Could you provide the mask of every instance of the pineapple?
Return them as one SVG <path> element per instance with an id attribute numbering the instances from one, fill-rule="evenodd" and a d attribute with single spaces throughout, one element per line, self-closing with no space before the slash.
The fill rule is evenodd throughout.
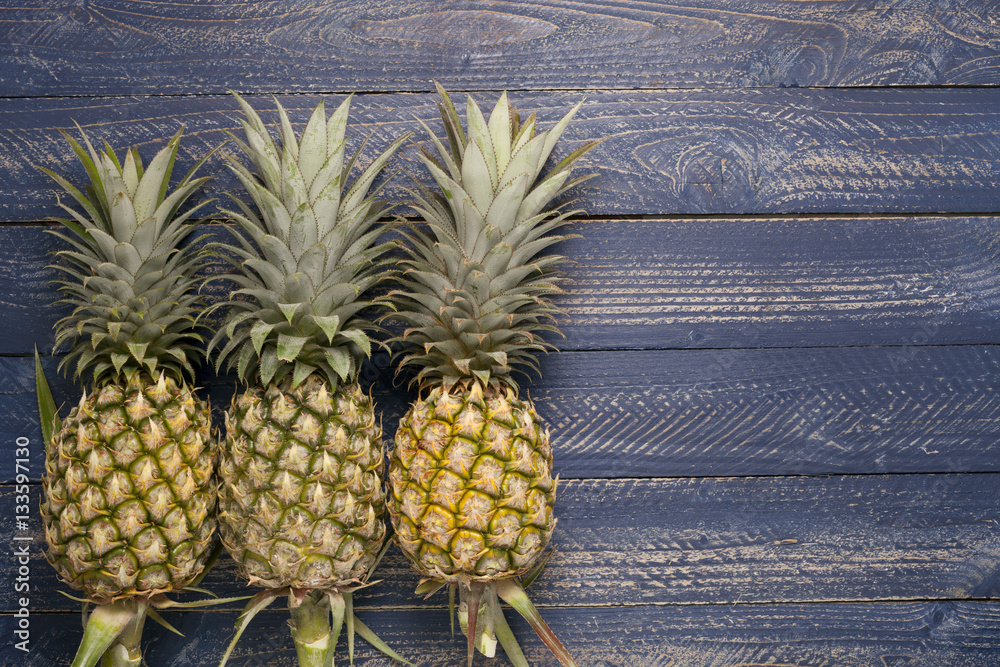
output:
<path id="1" fill-rule="evenodd" d="M 388 277 L 387 243 L 377 241 L 384 230 L 375 223 L 387 211 L 369 191 L 374 179 L 406 137 L 399 138 L 348 186 L 353 157 L 345 163 L 345 139 L 350 97 L 328 118 L 320 101 L 297 141 L 285 110 L 277 103 L 282 139 L 279 147 L 254 109 L 237 95 L 246 139 L 232 138 L 257 172 L 230 156 L 229 167 L 246 188 L 260 214 L 237 200 L 239 212 L 226 212 L 237 224 L 237 243 L 223 246 L 235 269 L 228 277 L 239 287 L 224 304 L 228 319 L 209 347 L 222 345 L 217 362 L 234 370 L 247 389 L 236 395 L 226 416 L 227 434 L 220 453 L 220 535 L 245 579 L 264 588 L 247 606 L 223 665 L 250 619 L 279 595 L 287 595 L 292 617 L 292 633 L 301 666 L 331 664 L 337 636 L 345 619 L 353 651 L 352 629 L 398 660 L 352 613 L 352 591 L 364 585 L 380 556 L 385 541 L 382 432 L 370 398 L 358 385 L 359 364 L 371 353 L 370 333 L 378 327 L 363 314 L 373 306 L 371 292 Z"/>
<path id="2" fill-rule="evenodd" d="M 53 171 L 44 169 L 84 211 L 60 203 L 73 219 L 58 219 L 69 233 L 54 233 L 72 248 L 58 251 L 61 288 L 74 311 L 57 323 L 56 344 L 73 343 L 60 368 L 74 366 L 76 378 L 90 376 L 91 388 L 61 423 L 36 356 L 36 375 L 46 454 L 41 510 L 48 548 L 46 555 L 62 580 L 85 594 L 85 602 L 94 603 L 75 665 L 92 665 L 104 654 L 105 665 L 138 665 L 141 659 L 139 641 L 145 615 L 161 620 L 151 607 L 171 605 L 163 596 L 196 584 L 210 557 L 214 541 L 216 494 L 214 475 L 216 446 L 210 432 L 209 406 L 190 387 L 201 340 L 195 321 L 201 310 L 193 273 L 201 254 L 181 245 L 194 227 L 186 222 L 203 203 L 179 213 L 180 208 L 208 178 L 192 178 L 199 162 L 169 194 L 169 183 L 181 136 L 180 130 L 144 169 L 137 150 L 129 150 L 120 161 L 110 146 L 96 151 L 81 128 L 85 146 L 63 133 L 91 178 L 85 194 Z"/>
<path id="3" fill-rule="evenodd" d="M 539 178 L 544 164 L 579 105 L 549 130 L 536 135 L 534 114 L 523 122 L 504 93 L 487 120 L 471 97 L 467 98 L 467 135 L 447 93 L 438 85 L 440 110 L 451 151 L 424 125 L 438 154 L 421 156 L 443 194 L 421 189 L 414 204 L 430 230 L 411 229 L 401 289 L 391 293 L 399 311 L 391 315 L 408 326 L 394 341 L 402 344 L 401 368 L 416 369 L 414 380 L 426 395 L 415 402 L 399 424 L 389 468 L 388 506 L 398 545 L 426 579 L 418 590 L 430 592 L 445 584 L 459 592 L 468 642 L 468 662 L 471 667 L 475 647 L 492 658 L 497 637 L 514 665 L 528 666 L 504 619 L 497 595 L 523 614 L 564 665 L 575 664 L 522 591 L 554 530 L 555 484 L 549 435 L 529 399 L 520 397 L 513 370 L 537 369 L 536 354 L 552 346 L 538 334 L 556 330 L 551 320 L 557 312 L 549 297 L 558 291 L 555 267 L 562 259 L 542 251 L 565 237 L 553 234 L 573 213 L 545 206 L 584 179 L 569 179 L 572 164 L 597 143 L 583 145 Z"/>

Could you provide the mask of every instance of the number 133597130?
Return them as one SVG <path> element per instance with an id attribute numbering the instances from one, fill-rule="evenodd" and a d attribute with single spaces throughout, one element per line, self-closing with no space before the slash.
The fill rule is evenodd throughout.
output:
<path id="1" fill-rule="evenodd" d="M 14 645 L 16 649 L 26 652 L 29 650 L 29 634 L 30 614 L 28 607 L 30 600 L 30 558 L 29 547 L 32 537 L 30 530 L 30 499 L 29 472 L 30 439 L 22 436 L 16 439 L 15 458 L 15 531 L 13 538 L 15 544 L 13 554 L 17 564 L 14 586 L 15 592 L 24 594 L 17 598 L 16 623 L 14 634 L 17 640 Z"/>
<path id="2" fill-rule="evenodd" d="M 31 442 L 27 437 L 21 436 L 16 439 L 15 458 L 15 509 L 16 527 L 18 532 L 29 530 L 27 518 L 30 514 L 29 475 L 29 458 L 30 452 L 28 446 Z"/>

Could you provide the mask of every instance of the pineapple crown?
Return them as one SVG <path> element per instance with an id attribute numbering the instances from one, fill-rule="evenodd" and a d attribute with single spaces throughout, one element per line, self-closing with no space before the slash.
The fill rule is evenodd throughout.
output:
<path id="1" fill-rule="evenodd" d="M 75 375 L 78 379 L 90 372 L 94 386 L 132 378 L 145 371 L 152 377 L 167 375 L 180 382 L 194 377 L 193 359 L 201 353 L 196 321 L 203 305 L 194 290 L 196 266 L 203 253 L 181 244 L 194 228 L 188 221 L 195 212 L 210 201 L 204 201 L 180 213 L 180 208 L 209 177 L 193 178 L 210 153 L 197 162 L 171 193 L 168 187 L 183 129 L 178 131 L 144 168 L 137 149 L 129 149 L 121 161 L 107 143 L 102 151 L 95 150 L 84 131 L 78 126 L 84 145 L 62 132 L 90 178 L 85 194 L 60 175 L 43 167 L 39 168 L 66 190 L 84 212 L 59 202 L 73 219 L 54 218 L 71 233 L 51 232 L 73 248 L 54 253 L 65 262 L 53 266 L 66 276 L 58 283 L 67 296 L 59 302 L 73 306 L 73 312 L 56 323 L 56 347 L 68 340 L 74 341 L 60 368 L 75 362 Z"/>
<path id="2" fill-rule="evenodd" d="M 240 380 L 248 384 L 257 380 L 264 385 L 289 379 L 295 388 L 314 372 L 321 373 L 334 388 L 340 381 L 355 381 L 362 361 L 371 355 L 370 333 L 380 328 L 364 314 L 377 300 L 365 296 L 391 275 L 385 253 L 392 245 L 378 240 L 385 230 L 375 223 L 389 210 L 377 198 L 380 188 L 369 194 L 373 181 L 408 135 L 398 138 L 348 185 L 348 177 L 364 145 L 345 163 L 345 137 L 351 98 L 347 98 L 328 119 L 322 101 L 315 107 L 298 142 L 285 109 L 275 100 L 280 122 L 280 146 L 276 144 L 256 111 L 238 95 L 233 93 L 245 114 L 241 121 L 246 140 L 229 135 L 257 171 L 253 172 L 238 159 L 228 155 L 227 164 L 248 192 L 258 212 L 234 196 L 238 211 L 223 211 L 235 221 L 235 244 L 219 244 L 236 270 L 223 276 L 237 285 L 227 301 L 217 305 L 228 309 L 225 323 L 210 343 L 209 351 L 228 339 L 217 355 L 217 367 L 235 368 Z"/>
<path id="3" fill-rule="evenodd" d="M 440 188 L 440 193 L 421 186 L 412 205 L 426 221 L 427 232 L 414 225 L 407 231 L 401 288 L 391 293 L 400 311 L 389 316 L 409 326 L 391 342 L 402 343 L 402 366 L 418 368 L 414 381 L 422 388 L 474 384 L 496 389 L 502 386 L 517 390 L 512 370 L 538 369 L 535 354 L 554 347 L 539 335 L 545 331 L 559 333 L 553 319 L 559 312 L 549 297 L 559 291 L 560 278 L 554 269 L 564 258 L 543 252 L 567 236 L 551 234 L 578 211 L 559 211 L 566 204 L 549 206 L 550 202 L 590 176 L 569 179 L 573 163 L 600 142 L 592 141 L 574 150 L 542 176 L 541 171 L 581 101 L 550 129 L 536 134 L 534 113 L 523 122 L 504 92 L 487 120 L 471 96 L 467 96 L 467 132 L 447 92 L 438 84 L 439 107 L 450 149 L 421 121 L 437 153 L 424 150 L 420 158 Z"/>

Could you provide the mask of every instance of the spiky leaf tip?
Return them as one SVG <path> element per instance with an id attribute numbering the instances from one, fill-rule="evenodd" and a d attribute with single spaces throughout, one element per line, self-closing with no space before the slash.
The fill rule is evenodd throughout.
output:
<path id="1" fill-rule="evenodd" d="M 56 344 L 70 343 L 70 350 L 59 368 L 73 367 L 76 377 L 90 376 L 94 385 L 121 382 L 142 372 L 156 378 L 162 373 L 179 381 L 192 378 L 202 342 L 197 319 L 203 309 L 195 274 L 204 252 L 188 241 L 193 228 L 191 218 L 208 200 L 182 210 L 189 199 L 209 178 L 193 176 L 209 155 L 202 157 L 171 191 L 170 182 L 183 130 L 179 130 L 145 167 L 136 149 L 129 149 L 121 161 L 108 144 L 97 151 L 84 131 L 77 125 L 83 144 L 64 132 L 66 139 L 91 181 L 83 190 L 50 169 L 39 167 L 68 193 L 77 207 L 58 201 L 71 218 L 51 218 L 63 225 L 65 232 L 51 232 L 69 247 L 56 252 L 60 289 L 73 312 L 56 323 Z"/>
<path id="2" fill-rule="evenodd" d="M 555 232 L 580 210 L 565 211 L 564 193 L 588 177 L 569 179 L 575 162 L 600 142 L 586 142 L 545 172 L 545 166 L 580 102 L 551 128 L 537 133 L 534 113 L 524 120 L 504 92 L 487 120 L 471 95 L 467 98 L 465 127 L 448 93 L 438 85 L 439 108 L 447 139 L 437 138 L 426 124 L 422 123 L 434 150 L 424 150 L 420 158 L 438 188 L 420 187 L 412 193 L 412 207 L 423 217 L 423 225 L 413 225 L 405 234 L 403 270 L 398 289 L 391 294 L 398 310 L 389 316 L 407 327 L 390 342 L 400 343 L 401 367 L 415 370 L 414 381 L 422 388 L 478 384 L 496 390 L 505 386 L 517 390 L 516 374 L 537 370 L 537 354 L 553 348 L 545 333 L 560 333 L 554 319 L 561 313 L 552 300 L 562 280 L 557 267 L 565 259 L 552 253 L 552 246 L 569 237 Z"/>
<path id="3" fill-rule="evenodd" d="M 275 139 L 257 111 L 238 94 L 233 93 L 242 111 L 243 138 L 232 137 L 242 156 L 227 155 L 228 168 L 237 176 L 253 203 L 248 204 L 234 197 L 237 210 L 224 211 L 234 223 L 235 241 L 214 246 L 229 256 L 233 271 L 224 276 L 237 286 L 219 307 L 226 310 L 226 323 L 210 342 L 209 349 L 216 352 L 217 366 L 235 370 L 241 381 L 249 385 L 288 382 L 295 388 L 314 372 L 324 376 L 331 386 L 356 380 L 362 362 L 371 355 L 371 337 L 382 330 L 372 318 L 380 301 L 374 294 L 393 272 L 387 253 L 391 246 L 383 240 L 384 227 L 378 222 L 389 212 L 372 185 L 408 134 L 398 138 L 352 180 L 352 168 L 358 155 L 346 156 L 346 135 L 351 98 L 347 98 L 328 117 L 323 100 L 314 108 L 298 139 L 287 110 L 275 99 L 279 120 L 279 139 Z"/>

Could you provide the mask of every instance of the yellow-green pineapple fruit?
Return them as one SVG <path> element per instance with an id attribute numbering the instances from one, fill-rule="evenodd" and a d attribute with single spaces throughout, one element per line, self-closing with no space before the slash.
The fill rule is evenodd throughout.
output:
<path id="1" fill-rule="evenodd" d="M 214 441 L 210 433 L 209 406 L 186 385 L 162 374 L 156 382 L 137 375 L 123 385 L 107 384 L 84 396 L 66 419 L 47 450 L 42 511 L 49 548 L 46 555 L 62 579 L 95 601 L 140 597 L 182 590 L 199 576 L 213 545 L 215 525 Z"/>
<path id="2" fill-rule="evenodd" d="M 269 588 L 328 589 L 353 586 L 363 581 L 383 546 L 385 535 L 382 481 L 383 455 L 380 424 L 376 421 L 371 400 L 354 382 L 330 392 L 328 383 L 318 375 L 313 375 L 293 389 L 290 382 L 252 388 L 236 397 L 227 415 L 228 436 L 219 472 L 225 483 L 221 489 L 223 539 L 245 577 L 252 583 Z"/>
<path id="3" fill-rule="evenodd" d="M 60 175 L 44 170 L 69 193 L 83 211 L 61 204 L 73 219 L 58 219 L 68 232 L 56 234 L 72 248 L 59 251 L 62 289 L 73 312 L 57 323 L 56 344 L 73 343 L 61 367 L 73 366 L 77 377 L 89 377 L 91 387 L 48 439 L 41 511 L 48 545 L 47 558 L 62 579 L 97 605 L 88 621 L 77 664 L 93 664 L 107 648 L 106 664 L 132 664 L 139 660 L 139 636 L 148 607 L 163 602 L 161 595 L 189 587 L 200 577 L 213 549 L 215 522 L 216 488 L 214 477 L 216 446 L 210 431 L 209 405 L 193 392 L 194 360 L 202 355 L 196 320 L 202 309 L 193 274 L 202 254 L 185 244 L 193 227 L 187 222 L 200 205 L 179 212 L 184 203 L 207 178 L 193 178 L 194 169 L 170 192 L 169 183 L 180 140 L 179 131 L 144 169 L 137 151 L 129 150 L 121 161 L 109 146 L 97 152 L 84 135 L 84 146 L 65 136 L 92 179 L 85 194 Z M 50 424 L 59 422 L 52 404 Z"/>
<path id="4" fill-rule="evenodd" d="M 509 386 L 486 394 L 477 382 L 467 391 L 436 387 L 415 403 L 402 420 L 396 434 L 391 476 L 392 492 L 390 502 L 396 539 L 424 576 L 455 583 L 475 578 L 490 579 L 527 573 L 548 543 L 554 527 L 555 483 L 552 476 L 552 452 L 547 434 L 530 402 L 519 400 Z"/>
<path id="5" fill-rule="evenodd" d="M 542 175 L 543 166 L 579 105 L 547 131 L 536 134 L 534 114 L 523 122 L 504 93 L 487 121 L 472 98 L 468 98 L 465 129 L 447 93 L 439 87 L 439 106 L 450 150 L 425 126 L 435 150 L 421 155 L 441 192 L 423 188 L 413 204 L 427 224 L 409 229 L 401 288 L 392 294 L 399 310 L 391 316 L 407 324 L 403 333 L 394 340 L 402 345 L 401 368 L 412 368 L 422 394 L 400 422 L 390 460 L 388 505 L 397 543 L 426 579 L 458 587 L 464 613 L 471 666 L 474 646 L 491 657 L 498 637 L 516 667 L 528 665 L 505 625 L 497 595 L 524 615 L 564 665 L 576 664 L 536 613 L 518 581 L 536 565 L 555 528 L 555 493 L 549 437 L 530 400 L 519 396 L 514 370 L 537 369 L 536 354 L 551 347 L 540 334 L 555 330 L 551 295 L 559 291 L 555 266 L 563 259 L 545 251 L 564 237 L 552 233 L 572 215 L 548 204 L 583 179 L 569 179 L 573 163 L 596 144 L 584 144 Z"/>
<path id="6" fill-rule="evenodd" d="M 237 241 L 224 247 L 235 269 L 226 276 L 239 287 L 223 305 L 228 311 L 226 324 L 212 341 L 212 347 L 222 345 L 217 362 L 234 370 L 245 388 L 237 392 L 226 416 L 227 433 L 220 452 L 220 535 L 245 579 L 265 588 L 242 615 L 230 652 L 252 616 L 277 596 L 287 594 L 292 615 L 292 633 L 301 665 L 322 664 L 332 653 L 341 622 L 351 615 L 351 591 L 366 582 L 385 541 L 382 431 L 371 400 L 358 384 L 360 365 L 371 353 L 370 333 L 379 328 L 365 315 L 373 310 L 372 291 L 391 274 L 378 220 L 387 211 L 368 189 L 405 137 L 400 138 L 348 183 L 353 161 L 344 159 L 350 97 L 328 118 L 322 102 L 314 109 L 298 141 L 285 110 L 277 103 L 281 142 L 277 144 L 254 109 L 237 95 L 246 139 L 231 137 L 252 166 L 230 156 L 229 166 L 252 198 L 256 210 L 236 200 L 239 210 L 226 212 L 235 221 Z"/>

